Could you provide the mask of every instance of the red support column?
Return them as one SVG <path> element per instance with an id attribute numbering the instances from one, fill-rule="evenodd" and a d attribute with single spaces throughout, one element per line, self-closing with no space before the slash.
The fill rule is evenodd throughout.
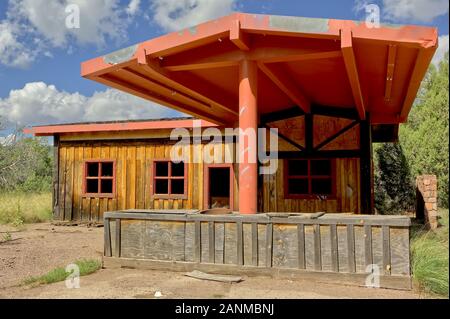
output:
<path id="1" fill-rule="evenodd" d="M 241 214 L 255 214 L 257 211 L 257 179 L 258 175 L 257 158 L 257 64 L 253 61 L 243 60 L 240 65 L 239 100 L 239 126 L 240 130 L 239 143 L 239 210 Z"/>

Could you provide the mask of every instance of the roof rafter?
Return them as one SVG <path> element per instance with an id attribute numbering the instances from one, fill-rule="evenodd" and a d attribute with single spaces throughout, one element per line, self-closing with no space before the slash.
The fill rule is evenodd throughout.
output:
<path id="1" fill-rule="evenodd" d="M 352 42 L 352 34 L 350 29 L 345 29 L 345 28 L 341 30 L 341 48 L 347 73 L 349 80 L 355 104 L 357 110 L 361 120 L 364 120 L 366 116 L 365 112 L 366 112 L 364 99 L 360 83 Z"/>
<path id="2" fill-rule="evenodd" d="M 230 39 L 240 50 L 249 51 L 250 49 L 250 38 L 248 34 L 243 32 L 240 26 L 240 21 L 238 20 L 234 20 L 231 25 L 230 32 Z"/>
<path id="3" fill-rule="evenodd" d="M 128 83 L 121 80 L 105 74 L 106 75 L 101 75 L 95 78 L 95 81 L 99 82 L 106 85 L 129 93 L 140 97 L 144 99 L 164 105 L 172 108 L 181 112 L 186 113 L 186 106 L 181 103 L 177 101 L 170 100 L 167 98 L 162 96 L 158 98 L 156 94 L 151 94 L 151 91 L 140 87 L 134 86 Z M 189 113 L 197 118 L 206 120 L 215 123 L 213 124 L 223 125 L 225 121 L 217 117 L 211 115 L 201 110 L 194 111 L 190 111 Z"/>
<path id="4" fill-rule="evenodd" d="M 245 59 L 259 61 L 263 63 L 273 63 L 284 62 L 301 61 L 342 57 L 342 53 L 340 50 L 322 51 L 306 49 L 298 49 L 278 47 L 259 47 L 249 51 L 235 50 L 213 54 L 206 52 L 196 52 L 189 56 L 183 55 L 182 57 L 172 56 L 165 59 L 160 63 L 162 67 L 170 71 L 189 71 L 203 69 L 238 66 L 240 62 Z"/>
<path id="5" fill-rule="evenodd" d="M 261 62 L 256 62 L 259 68 L 279 89 L 283 92 L 296 104 L 306 113 L 310 113 L 310 102 L 298 88 L 286 72 L 286 71 L 281 69 L 281 66 L 275 65 L 269 66 Z"/>
<path id="6" fill-rule="evenodd" d="M 226 98 L 227 94 L 224 93 L 209 86 L 207 92 L 205 90 L 200 92 L 192 89 L 174 79 L 174 78 L 170 72 L 160 67 L 155 61 L 151 61 L 146 55 L 143 49 L 138 55 L 138 64 L 148 73 L 150 77 L 168 86 L 185 94 L 212 106 L 214 106 L 233 115 L 234 117 L 238 117 L 238 112 L 234 110 L 227 104 L 231 98 Z M 216 92 L 217 99 L 209 98 L 206 93 Z M 201 79 L 196 79 L 197 84 L 201 84 Z"/>

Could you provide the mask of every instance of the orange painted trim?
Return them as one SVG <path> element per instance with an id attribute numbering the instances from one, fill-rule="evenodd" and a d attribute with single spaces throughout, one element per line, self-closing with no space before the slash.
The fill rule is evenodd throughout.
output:
<path id="1" fill-rule="evenodd" d="M 23 129 L 24 134 L 32 134 L 36 136 L 50 136 L 55 134 L 70 133 L 95 132 L 131 131 L 141 130 L 158 129 L 189 128 L 193 128 L 194 120 L 188 119 L 183 120 L 152 121 L 133 122 L 103 123 L 77 124 L 64 124 L 60 125 L 38 126 Z M 200 120 L 202 127 L 217 127 L 217 125 L 204 120 Z"/>
<path id="2" fill-rule="evenodd" d="M 220 38 L 228 37 L 234 21 L 239 21 L 240 30 L 251 33 L 270 34 L 290 36 L 304 36 L 318 38 L 332 38 L 339 39 L 340 30 L 344 28 L 350 28 L 355 39 L 363 39 L 381 41 L 388 43 L 395 42 L 416 47 L 427 48 L 437 46 L 437 29 L 423 26 L 400 25 L 392 27 L 383 25 L 379 28 L 369 28 L 362 22 L 347 20 L 328 19 L 328 27 L 326 31 L 308 31 L 298 32 L 271 24 L 270 20 L 274 18 L 284 19 L 293 19 L 297 17 L 286 17 L 255 14 L 236 13 L 200 24 L 196 26 L 176 32 L 170 33 L 138 44 L 136 52 L 126 62 L 115 64 L 104 63 L 103 57 L 98 57 L 81 63 L 81 76 L 86 77 L 92 77 L 122 67 L 128 63 L 136 61 L 141 50 L 153 58 L 172 54 L 203 45 L 215 41 Z"/>

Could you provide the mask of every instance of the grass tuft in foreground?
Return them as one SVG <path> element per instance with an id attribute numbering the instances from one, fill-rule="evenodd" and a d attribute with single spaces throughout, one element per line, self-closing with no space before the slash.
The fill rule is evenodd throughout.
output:
<path id="1" fill-rule="evenodd" d="M 8 193 L 0 193 L 0 224 L 11 224 L 17 227 L 25 223 L 35 223 L 49 221 L 52 216 L 52 207 L 51 209 L 52 198 L 51 193 L 31 193 L 12 192 Z"/>
<path id="2" fill-rule="evenodd" d="M 24 285 L 28 285 L 32 284 L 35 285 L 44 284 L 48 284 L 63 281 L 71 274 L 66 272 L 64 267 L 58 267 L 41 276 L 30 277 L 25 279 L 23 282 Z M 74 262 L 79 268 L 80 276 L 88 275 L 95 272 L 101 268 L 101 261 L 92 259 L 82 259 Z"/>
<path id="3" fill-rule="evenodd" d="M 435 231 L 418 230 L 413 233 L 412 244 L 412 267 L 413 277 L 420 289 L 426 293 L 449 297 L 449 246 L 448 242 L 449 210 L 440 210 L 440 222 L 441 226 Z"/>

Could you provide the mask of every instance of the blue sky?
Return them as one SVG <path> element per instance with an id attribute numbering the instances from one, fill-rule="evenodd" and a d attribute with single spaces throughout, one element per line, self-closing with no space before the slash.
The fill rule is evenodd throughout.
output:
<path id="1" fill-rule="evenodd" d="M 367 3 L 379 4 L 381 11 L 381 22 L 438 26 L 441 46 L 436 60 L 440 58 L 448 47 L 448 0 L 339 0 L 292 1 L 286 0 L 75 0 L 1 0 L 0 5 L 0 121 L 9 125 L 28 125 L 112 119 L 122 119 L 178 116 L 177 112 L 127 95 L 80 77 L 80 62 L 153 37 L 236 11 L 270 14 L 361 20 L 366 16 L 362 6 Z M 65 8 L 72 3 L 78 4 L 80 9 L 80 29 L 76 31 L 65 28 Z"/>

